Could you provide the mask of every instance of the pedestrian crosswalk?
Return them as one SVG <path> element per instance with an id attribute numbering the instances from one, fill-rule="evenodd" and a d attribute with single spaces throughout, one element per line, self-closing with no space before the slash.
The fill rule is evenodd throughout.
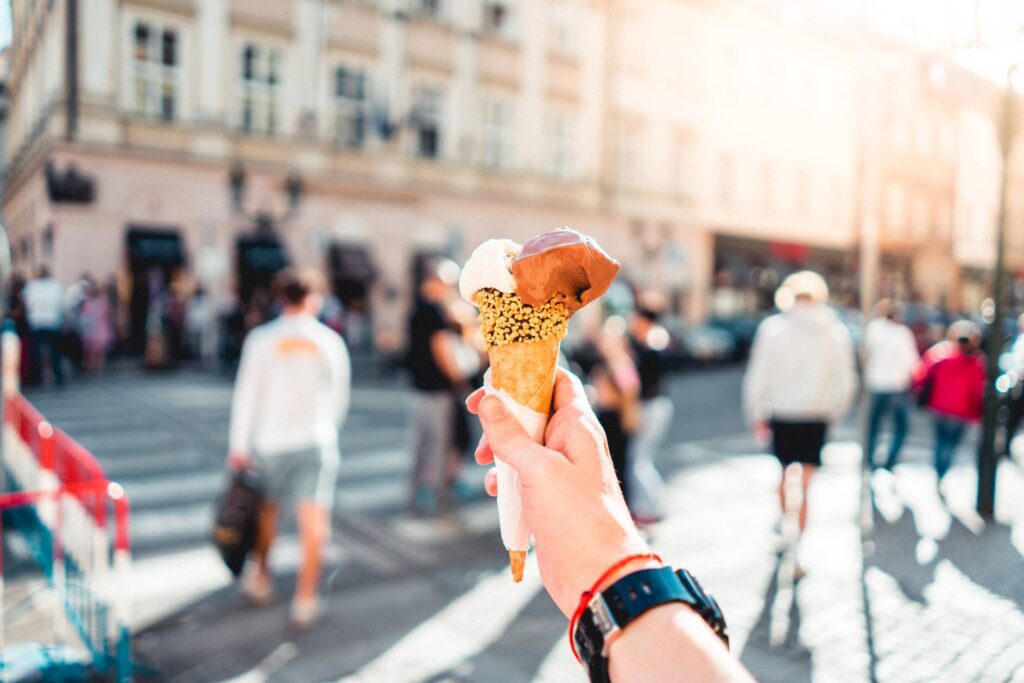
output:
<path id="1" fill-rule="evenodd" d="M 197 582 L 199 594 L 212 585 L 227 585 L 227 576 L 208 543 L 215 500 L 227 482 L 225 463 L 232 386 L 225 377 L 183 370 L 172 375 L 121 374 L 71 385 L 65 391 L 41 390 L 28 393 L 28 397 L 47 418 L 97 455 L 108 476 L 123 486 L 131 504 L 131 532 L 139 603 L 149 602 L 144 590 L 161 591 L 163 567 L 176 567 L 206 579 Z M 394 574 L 429 565 L 438 559 L 414 548 L 416 543 L 444 533 L 445 525 L 405 518 L 410 460 L 404 445 L 405 393 L 394 381 L 389 385 L 361 386 L 354 392 L 350 414 L 341 437 L 342 460 L 336 496 L 334 542 L 340 555 L 372 572 Z M 496 529 L 497 517 L 492 501 L 481 500 L 466 507 L 456 532 L 475 531 L 482 534 Z M 482 494 L 483 468 L 467 467 L 464 476 Z M 142 626 L 163 614 L 160 610 L 143 609 L 135 626 Z M 285 526 L 283 543 L 294 543 L 293 530 Z M 165 612 L 184 602 L 167 599 Z"/>

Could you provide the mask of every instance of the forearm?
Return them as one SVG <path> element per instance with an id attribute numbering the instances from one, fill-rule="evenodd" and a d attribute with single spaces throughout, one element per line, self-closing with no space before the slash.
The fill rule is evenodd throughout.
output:
<path id="1" fill-rule="evenodd" d="M 722 642 L 695 611 L 685 605 L 673 603 L 650 610 L 628 626 L 612 644 L 609 651 L 610 678 L 615 683 L 631 683 L 635 681 L 650 683 L 685 680 L 693 683 L 752 682 L 753 678 L 729 653 Z"/>

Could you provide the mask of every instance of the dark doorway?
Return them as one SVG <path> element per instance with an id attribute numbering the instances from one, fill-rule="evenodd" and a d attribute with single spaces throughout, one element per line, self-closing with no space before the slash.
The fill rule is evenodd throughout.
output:
<path id="1" fill-rule="evenodd" d="M 325 302 L 324 322 L 344 335 L 353 351 L 358 351 L 372 347 L 372 313 L 370 299 L 371 288 L 377 277 L 377 271 L 370 253 L 366 247 L 358 244 L 336 244 L 330 246 L 327 257 L 327 269 L 332 294 L 342 306 L 332 305 L 330 301 Z"/>
<path id="2" fill-rule="evenodd" d="M 377 272 L 371 256 L 367 248 L 361 245 L 343 244 L 332 244 L 328 253 L 328 271 L 333 292 L 347 309 L 352 308 L 368 309 L 370 288 L 376 279 Z"/>
<path id="3" fill-rule="evenodd" d="M 290 261 L 285 247 L 276 238 L 269 236 L 240 236 L 236 243 L 236 270 L 238 277 L 238 293 L 241 301 L 246 305 L 258 291 L 264 295 L 269 294 L 274 275 L 279 271 L 289 265 Z"/>
<path id="4" fill-rule="evenodd" d="M 128 329 L 128 353 L 138 356 L 145 351 L 147 336 L 147 322 L 151 312 L 151 304 L 165 293 L 175 271 L 185 266 L 186 262 L 185 248 L 179 231 L 175 229 L 129 226 L 126 236 L 126 259 L 131 280 L 130 291 Z"/>

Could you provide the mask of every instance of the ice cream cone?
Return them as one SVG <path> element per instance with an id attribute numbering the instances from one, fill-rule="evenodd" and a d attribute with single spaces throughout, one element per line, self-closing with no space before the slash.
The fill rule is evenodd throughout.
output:
<path id="1" fill-rule="evenodd" d="M 522 246 L 508 239 L 489 239 L 475 249 L 461 272 L 459 284 L 460 294 L 479 309 L 480 332 L 490 357 L 490 368 L 484 376 L 484 390 L 500 400 L 533 441 L 543 443 L 552 401 L 560 341 L 565 337 L 570 316 L 607 291 L 620 267 L 592 238 L 567 228 L 539 234 Z M 523 580 L 525 560 L 533 538 L 518 471 L 495 454 L 494 458 L 500 531 L 515 583 Z"/>
<path id="2" fill-rule="evenodd" d="M 548 414 L 550 410 L 560 343 L 558 339 L 542 340 L 493 346 L 488 351 L 491 370 L 491 382 L 495 388 L 506 392 L 518 403 L 538 413 Z"/>
<path id="3" fill-rule="evenodd" d="M 494 389 L 505 392 L 514 402 L 542 416 L 546 416 L 550 411 L 560 340 L 550 339 L 492 346 L 488 352 L 491 366 L 489 380 Z M 517 583 L 522 581 L 527 550 L 508 548 L 509 558 L 513 579 Z"/>
<path id="4" fill-rule="evenodd" d="M 508 552 L 511 572 L 515 583 L 520 583 L 523 579 L 527 551 L 510 550 Z"/>

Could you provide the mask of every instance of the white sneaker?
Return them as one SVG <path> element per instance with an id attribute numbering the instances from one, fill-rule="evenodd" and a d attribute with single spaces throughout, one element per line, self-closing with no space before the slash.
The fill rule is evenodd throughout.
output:
<path id="1" fill-rule="evenodd" d="M 320 607 L 319 600 L 315 598 L 307 601 L 302 601 L 294 600 L 291 605 L 290 614 L 290 622 L 293 628 L 300 630 L 305 630 L 312 626 L 318 619 L 320 615 Z"/>
<path id="2" fill-rule="evenodd" d="M 258 606 L 266 606 L 272 603 L 274 599 L 274 594 L 273 585 L 269 577 L 258 572 L 252 572 L 247 574 L 242 583 L 242 590 L 245 595 L 252 604 Z"/>

